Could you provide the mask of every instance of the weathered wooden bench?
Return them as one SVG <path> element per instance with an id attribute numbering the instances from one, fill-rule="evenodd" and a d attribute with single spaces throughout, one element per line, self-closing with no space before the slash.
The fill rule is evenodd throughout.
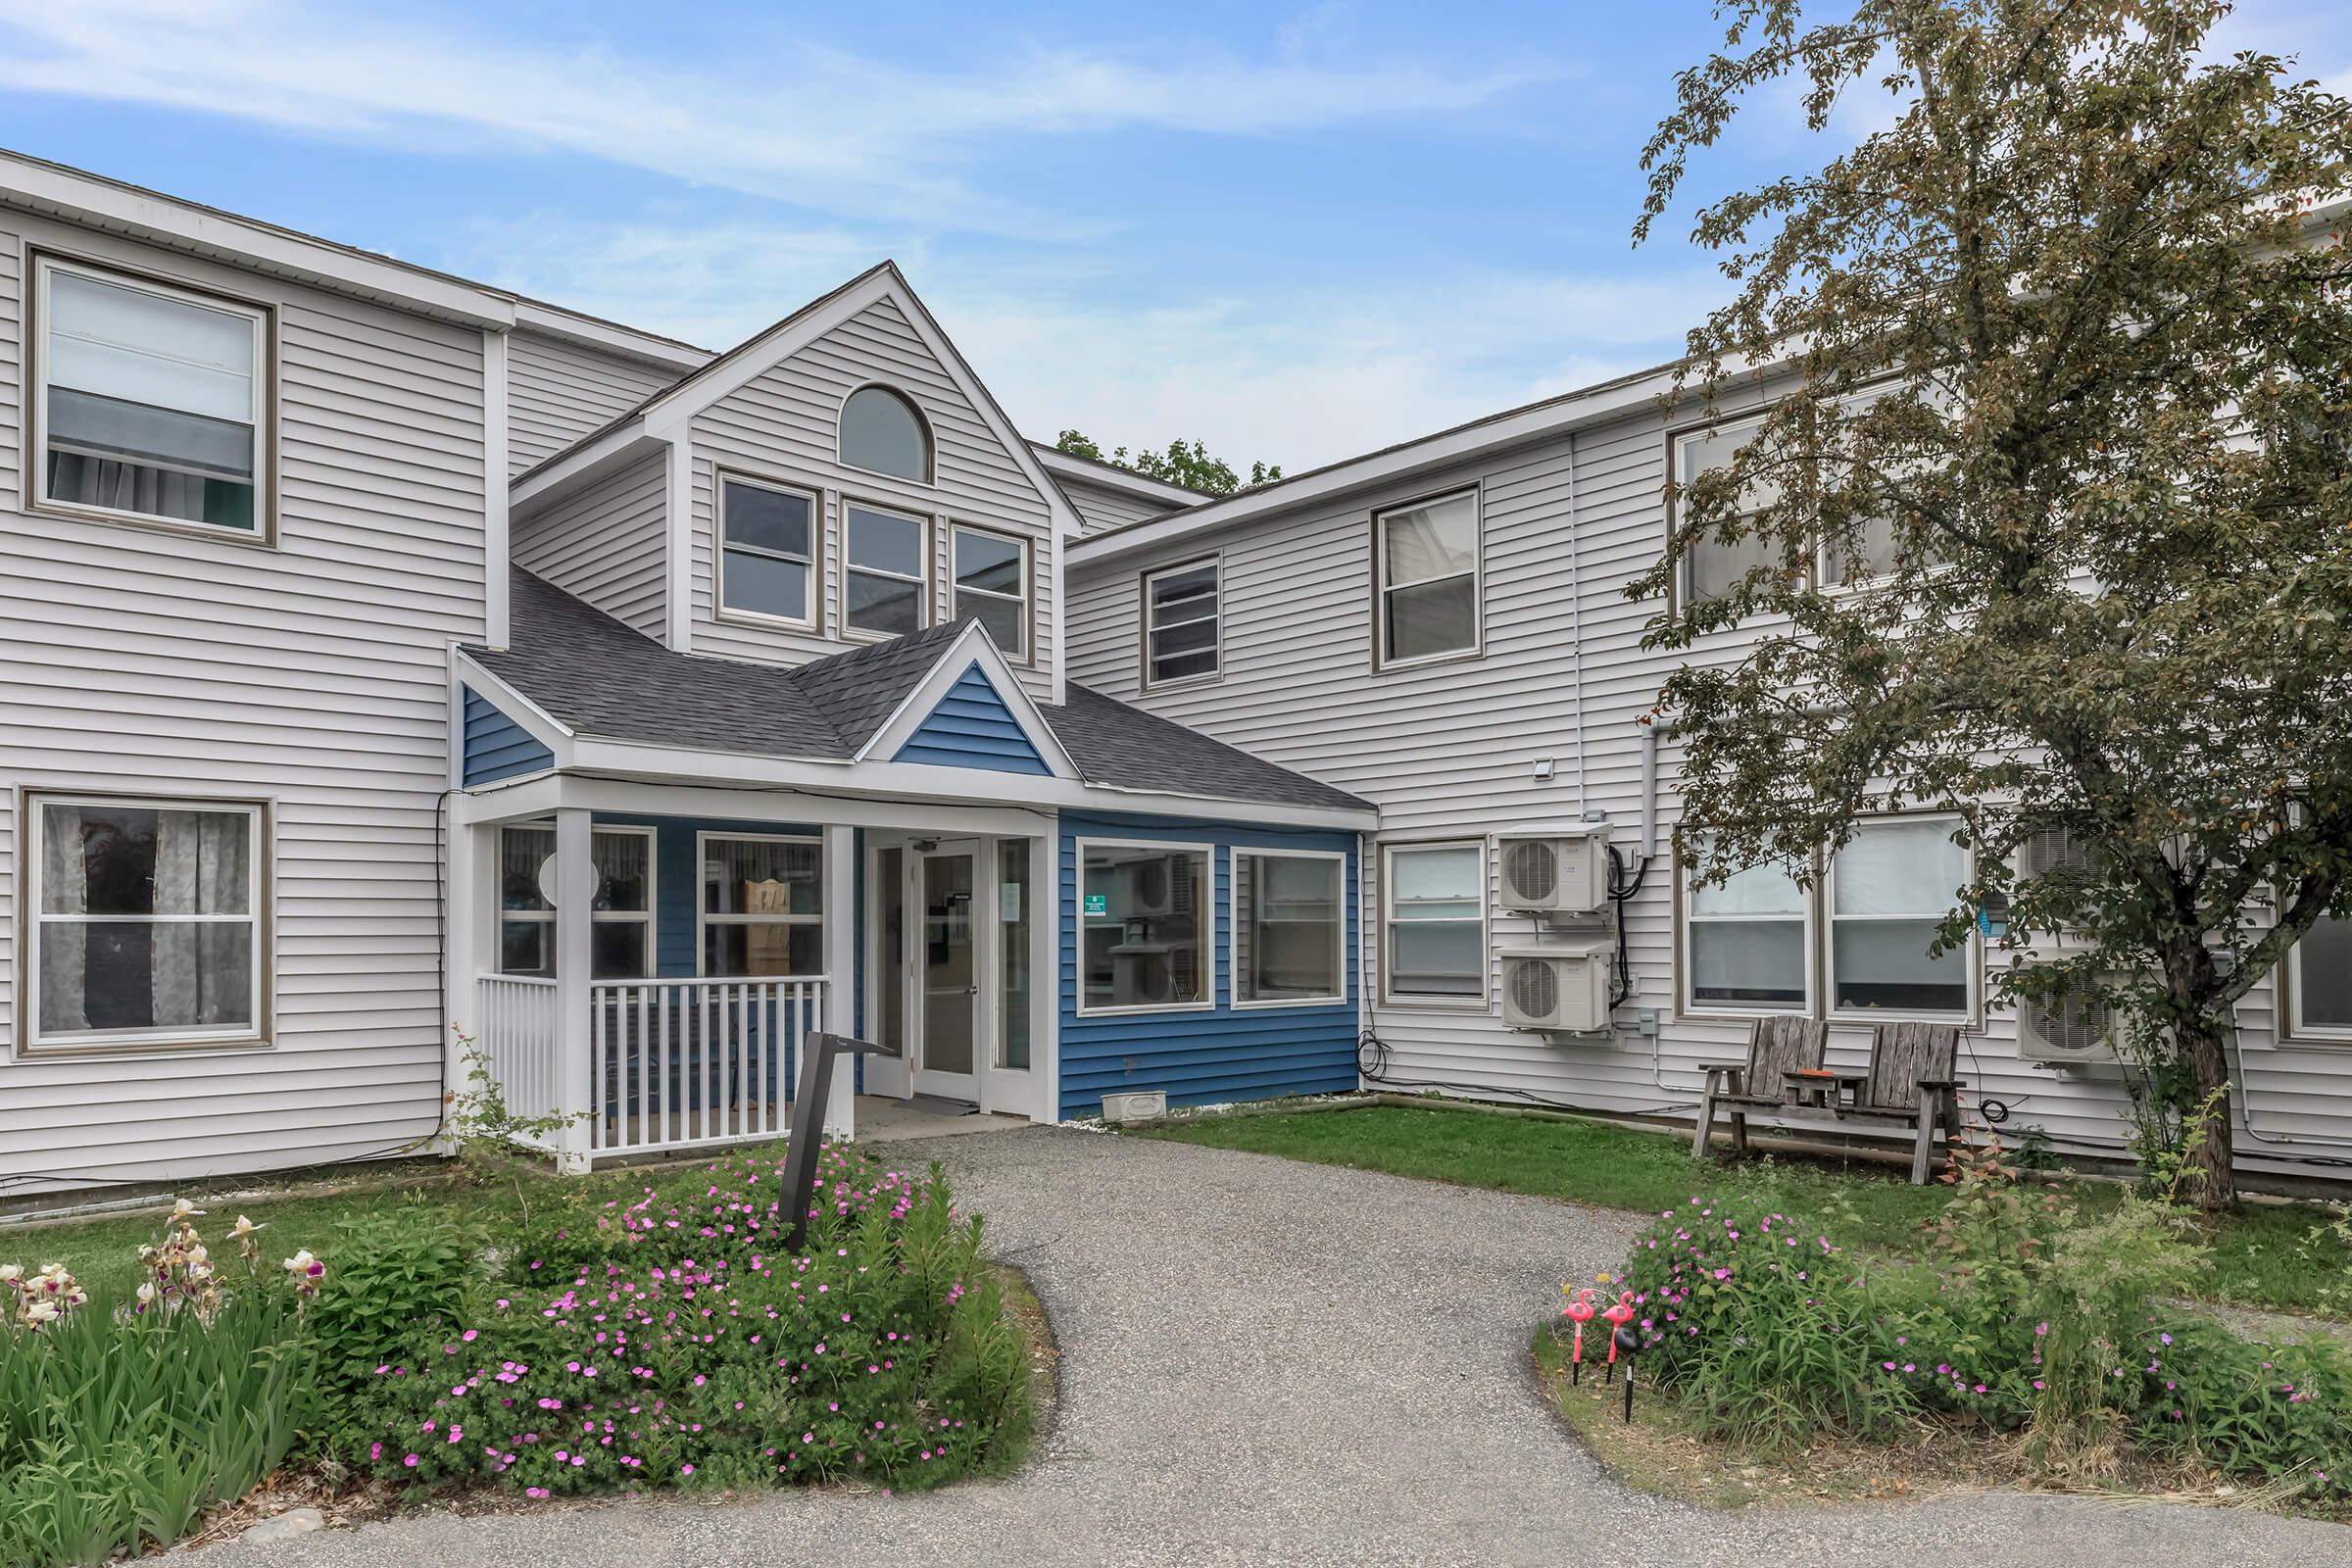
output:
<path id="1" fill-rule="evenodd" d="M 1745 1115 L 1750 1109 L 1802 1118 L 1808 1115 L 1909 1127 L 1914 1133 L 1912 1183 L 1925 1185 L 1937 1133 L 1948 1139 L 1958 1128 L 1956 1066 L 1960 1030 L 1956 1025 L 1910 1021 L 1875 1026 L 1868 1070 L 1860 1075 L 1830 1072 L 1821 1066 L 1828 1025 L 1811 1020 L 1771 1017 L 1757 1022 L 1747 1064 L 1709 1064 L 1693 1143 L 1693 1154 L 1705 1154 L 1717 1106 L 1730 1110 L 1735 1153 L 1746 1152 Z"/>

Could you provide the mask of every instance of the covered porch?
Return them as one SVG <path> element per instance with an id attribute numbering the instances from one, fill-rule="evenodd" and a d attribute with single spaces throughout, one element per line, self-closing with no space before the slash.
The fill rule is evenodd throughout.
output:
<path id="1" fill-rule="evenodd" d="M 1055 812 L 1046 809 L 543 773 L 454 797 L 449 899 L 453 1053 L 470 1040 L 515 1116 L 563 1118 L 547 1145 L 564 1167 L 784 1137 L 807 1040 L 822 1029 L 872 1039 L 897 1053 L 838 1074 L 821 1118 L 828 1139 L 857 1136 L 856 1095 L 965 1102 L 980 1112 L 1048 1119 L 1054 1103 Z"/>

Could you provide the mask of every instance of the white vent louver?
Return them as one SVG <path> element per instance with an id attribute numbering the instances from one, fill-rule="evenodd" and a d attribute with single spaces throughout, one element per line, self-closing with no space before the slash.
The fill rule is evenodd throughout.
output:
<path id="1" fill-rule="evenodd" d="M 2114 1057 L 2118 1021 L 2112 1008 L 2102 1003 L 2066 994 L 2053 999 L 2021 1001 L 2018 1021 L 2018 1052 L 2023 1059 L 2058 1064 L 2084 1064 Z"/>
<path id="2" fill-rule="evenodd" d="M 1575 827 L 1556 830 L 1527 830 L 1497 835 L 1499 902 L 1505 910 L 1548 914 L 1591 914 L 1607 907 L 1608 874 L 1605 843 L 1598 833 Z"/>
<path id="3" fill-rule="evenodd" d="M 1537 1032 L 1596 1033 L 1608 1029 L 1610 973 L 1615 950 L 1610 943 L 1596 942 L 1549 949 L 1511 951 L 1501 955 L 1503 1019 L 1508 1028 Z"/>

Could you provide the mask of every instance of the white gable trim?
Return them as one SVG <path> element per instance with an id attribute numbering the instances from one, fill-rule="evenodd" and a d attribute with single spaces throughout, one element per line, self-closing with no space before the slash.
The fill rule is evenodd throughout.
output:
<path id="1" fill-rule="evenodd" d="M 1113 465 L 1069 454 L 1044 443 L 1032 441 L 1028 444 L 1044 469 L 1061 479 L 1162 504 L 1170 510 L 1198 505 L 1216 499 L 1213 495 L 1169 482 Z"/>
<path id="2" fill-rule="evenodd" d="M 565 750 L 574 737 L 574 732 L 504 680 L 482 667 L 462 648 L 455 650 L 455 680 L 460 687 L 469 689 L 497 707 L 511 719 L 556 756 L 556 766 L 564 765 Z"/>
<path id="3" fill-rule="evenodd" d="M 973 620 L 963 630 L 857 755 L 858 763 L 893 760 L 968 669 L 977 667 L 1055 778 L 1078 779 L 1078 770 L 981 624 Z"/>

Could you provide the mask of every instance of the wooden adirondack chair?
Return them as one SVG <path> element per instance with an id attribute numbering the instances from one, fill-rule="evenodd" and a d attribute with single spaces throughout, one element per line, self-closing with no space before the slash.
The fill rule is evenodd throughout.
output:
<path id="1" fill-rule="evenodd" d="M 1876 1026 L 1867 1080 L 1853 1104 L 1840 1109 L 1841 1116 L 1900 1122 L 1916 1129 L 1911 1183 L 1924 1186 L 1928 1177 L 1935 1135 L 1939 1127 L 1947 1138 L 1959 1128 L 1955 1074 L 1960 1029 L 1957 1025 L 1917 1022 L 1900 1022 Z"/>
<path id="2" fill-rule="evenodd" d="M 1746 1111 L 1752 1108 L 1779 1110 L 1795 1105 L 1795 1092 L 1786 1075 L 1790 1072 L 1820 1070 L 1826 1054 L 1828 1025 L 1824 1021 L 1787 1016 L 1760 1017 L 1754 1024 L 1746 1062 L 1702 1064 L 1706 1078 L 1691 1150 L 1696 1156 L 1707 1152 L 1717 1106 L 1728 1110 L 1735 1154 L 1747 1152 Z"/>

